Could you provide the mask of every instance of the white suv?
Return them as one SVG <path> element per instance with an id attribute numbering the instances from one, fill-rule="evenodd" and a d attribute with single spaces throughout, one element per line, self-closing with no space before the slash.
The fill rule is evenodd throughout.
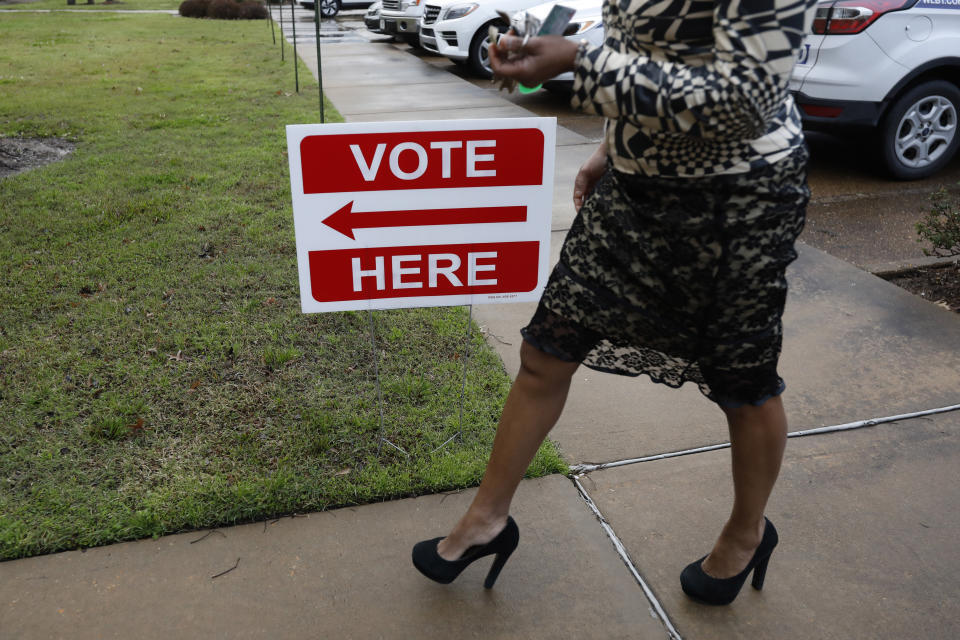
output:
<path id="1" fill-rule="evenodd" d="M 497 9 L 515 17 L 518 13 L 536 6 L 541 10 L 534 14 L 543 19 L 555 2 L 541 4 L 543 0 L 425 0 L 426 4 L 420 24 L 420 43 L 423 48 L 443 55 L 455 62 L 468 64 L 477 75 L 489 78 L 492 74 L 488 58 L 489 36 L 489 25 L 495 25 L 502 33 L 509 27 L 498 16 Z M 587 36 L 585 32 L 599 25 L 600 0 L 560 0 L 560 4 L 594 15 L 590 20 L 584 19 L 575 35 L 578 40 Z M 575 23 L 580 19 L 576 14 L 571 21 Z M 602 28 L 599 33 L 602 42 Z"/>
<path id="2" fill-rule="evenodd" d="M 550 2 L 541 5 L 542 0 L 423 0 L 427 3 L 420 21 L 420 46 L 462 64 L 467 64 L 479 76 L 489 78 L 493 73 L 490 69 L 490 59 L 488 54 L 490 25 L 495 25 L 501 32 L 506 31 L 508 26 L 497 14 L 497 9 L 515 17 L 518 13 L 536 6 L 543 9 L 535 14 L 542 20 L 556 3 Z M 599 16 L 601 0 L 561 0 L 560 4 L 578 11 L 571 21 L 576 23 L 582 11 Z M 585 32 L 601 23 L 597 16 L 589 20 L 583 19 L 575 36 L 578 40 L 586 36 Z"/>
<path id="3" fill-rule="evenodd" d="M 420 44 L 422 48 L 445 56 L 455 62 L 468 64 L 474 72 L 482 77 L 490 77 L 492 73 L 489 63 L 488 49 L 489 45 L 489 25 L 496 25 L 500 31 L 506 31 L 509 26 L 498 17 L 497 9 L 509 14 L 536 4 L 541 0 L 424 0 L 426 3 L 420 25 Z"/>
<path id="4" fill-rule="evenodd" d="M 882 161 L 891 174 L 898 179 L 917 179 L 931 175 L 947 164 L 960 146 L 960 0 L 821 0 L 818 5 L 811 35 L 807 36 L 790 83 L 807 129 L 836 130 L 870 127 L 878 132 Z"/>
<path id="5" fill-rule="evenodd" d="M 413 45 L 419 45 L 419 24 L 424 8 L 424 0 L 382 0 L 380 15 L 380 32 L 395 36 Z"/>

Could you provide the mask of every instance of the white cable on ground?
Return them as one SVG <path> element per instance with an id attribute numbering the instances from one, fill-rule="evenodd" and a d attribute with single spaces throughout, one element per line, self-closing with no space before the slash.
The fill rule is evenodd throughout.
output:
<path id="1" fill-rule="evenodd" d="M 583 475 L 598 470 L 663 459 L 728 448 L 731 444 L 729 442 L 673 452 L 670 452 L 643 457 L 596 464 L 581 464 L 570 466 L 570 473 L 576 475 Z"/>
<path id="2" fill-rule="evenodd" d="M 619 539 L 580 482 L 578 477 L 573 477 L 572 480 L 581 496 L 597 518 L 612 542 L 616 550 L 642 589 L 656 614 L 664 625 L 671 640 L 682 640 L 682 638 L 670 620 L 665 611 L 630 559 L 623 544 Z"/>
<path id="3" fill-rule="evenodd" d="M 953 411 L 960 409 L 960 404 L 905 414 L 864 420 L 837 425 L 815 428 L 787 433 L 787 438 L 800 437 L 833 432 L 850 430 L 903 420 Z M 730 442 L 717 444 L 684 450 L 659 454 L 643 457 L 596 464 L 578 464 L 570 467 L 570 473 L 577 476 L 604 469 L 651 461 L 659 460 L 728 448 L 730 448 Z"/>

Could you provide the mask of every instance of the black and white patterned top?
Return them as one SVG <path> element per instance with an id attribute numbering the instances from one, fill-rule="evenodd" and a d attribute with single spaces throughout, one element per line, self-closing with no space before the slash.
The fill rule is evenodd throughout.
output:
<path id="1" fill-rule="evenodd" d="M 799 113 L 786 87 L 800 47 L 812 24 L 816 0 L 604 0 L 605 43 L 597 48 L 580 47 L 576 60 L 573 107 L 607 117 L 606 138 L 614 169 L 631 174 L 686 177 L 743 173 L 772 164 L 786 156 L 803 141 Z"/>

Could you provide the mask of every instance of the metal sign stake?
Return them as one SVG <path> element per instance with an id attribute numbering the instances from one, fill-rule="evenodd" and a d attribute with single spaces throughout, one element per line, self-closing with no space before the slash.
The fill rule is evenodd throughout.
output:
<path id="1" fill-rule="evenodd" d="M 276 43 L 275 31 L 274 24 L 274 20 L 273 18 L 271 2 L 268 0 L 267 5 L 268 10 L 269 14 L 269 20 L 271 28 L 272 39 L 274 46 Z"/>
<path id="2" fill-rule="evenodd" d="M 383 433 L 384 421 L 382 393 L 378 363 L 378 358 L 375 340 L 375 334 L 374 319 L 372 309 L 368 309 L 368 314 L 370 326 L 370 332 L 373 360 L 375 371 L 377 395 L 378 396 L 379 422 L 377 457 L 379 457 L 384 442 Z"/>
<path id="3" fill-rule="evenodd" d="M 320 41 L 320 19 L 319 6 L 320 0 L 317 0 L 314 5 L 315 11 L 315 22 L 316 44 L 318 86 L 319 96 L 320 122 L 325 124 L 324 103 L 323 98 L 321 48 Z"/>
<path id="4" fill-rule="evenodd" d="M 467 368 L 470 349 L 470 342 L 472 326 L 472 305 L 468 305 L 469 311 L 466 334 L 463 361 L 463 373 L 459 412 L 459 428 L 456 436 L 462 440 L 463 420 L 463 414 L 465 398 L 465 389 L 467 374 Z"/>

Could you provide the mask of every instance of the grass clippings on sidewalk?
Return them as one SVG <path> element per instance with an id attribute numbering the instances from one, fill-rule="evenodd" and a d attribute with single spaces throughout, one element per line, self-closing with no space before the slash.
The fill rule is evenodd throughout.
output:
<path id="1" fill-rule="evenodd" d="M 77 146 L 63 161 L 0 180 L 0 410 L 0 558 L 10 558 L 468 486 L 479 482 L 509 380 L 499 360 L 475 329 L 470 347 L 462 437 L 431 453 L 457 431 L 467 314 L 461 307 L 374 313 L 387 438 L 410 455 L 385 444 L 378 452 L 379 418 L 367 313 L 300 314 L 284 124 L 318 121 L 316 83 L 295 94 L 290 59 L 283 65 L 264 22 L 187 20 L 163 15 L 0 14 L 0 137 L 64 138 Z M 552 445 L 546 444 L 530 469 L 531 476 L 566 470 Z"/>

